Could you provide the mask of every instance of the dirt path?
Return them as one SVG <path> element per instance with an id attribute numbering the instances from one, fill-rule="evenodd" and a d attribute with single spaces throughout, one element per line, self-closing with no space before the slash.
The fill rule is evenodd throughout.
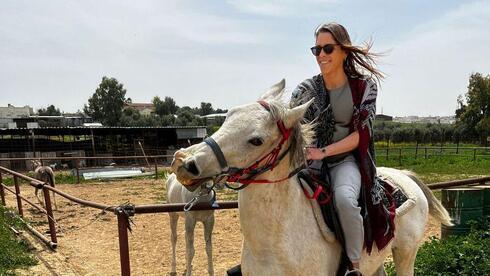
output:
<path id="1" fill-rule="evenodd" d="M 57 252 L 53 252 L 40 245 L 35 239 L 30 238 L 36 246 L 36 253 L 41 261 L 39 265 L 19 274 L 28 275 L 120 275 L 119 253 L 117 231 L 117 220 L 114 214 L 80 206 L 62 199 L 59 195 L 57 198 L 59 210 L 55 212 L 59 234 Z M 170 269 L 171 247 L 169 239 L 170 233 L 167 214 L 146 214 L 134 216 L 133 232 L 129 238 L 132 275 L 168 275 Z M 135 204 L 151 204 L 164 202 L 164 185 L 162 180 L 123 180 L 116 182 L 101 182 L 76 185 L 71 184 L 57 185 L 60 189 L 77 197 L 110 205 L 116 205 L 128 202 Z M 214 262 L 216 275 L 224 275 L 226 270 L 240 262 L 241 237 L 237 210 L 216 211 L 216 220 L 213 237 Z M 195 242 L 196 252 L 193 264 L 195 275 L 208 275 L 202 224 L 196 227 Z M 179 275 L 185 271 L 185 253 L 183 223 L 182 218 L 179 222 L 178 259 L 177 270 Z M 44 232 L 48 230 L 44 215 L 24 205 L 26 217 L 37 228 Z M 426 232 L 426 239 L 433 235 L 437 236 L 441 233 L 439 225 L 431 221 Z M 24 186 L 21 190 L 23 195 L 33 199 L 33 188 Z M 15 206 L 13 196 L 8 196 L 8 206 Z M 229 193 L 218 199 L 225 200 L 230 198 Z"/>

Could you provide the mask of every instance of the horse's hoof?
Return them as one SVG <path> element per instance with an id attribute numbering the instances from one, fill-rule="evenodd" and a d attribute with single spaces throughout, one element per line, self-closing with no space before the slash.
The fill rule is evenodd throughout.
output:
<path id="1" fill-rule="evenodd" d="M 171 272 L 170 271 L 169 276 L 177 276 L 177 273 L 175 272 Z"/>

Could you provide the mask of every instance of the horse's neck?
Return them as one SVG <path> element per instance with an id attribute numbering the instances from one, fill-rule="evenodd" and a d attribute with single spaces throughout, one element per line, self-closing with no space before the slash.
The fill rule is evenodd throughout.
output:
<path id="1" fill-rule="evenodd" d="M 270 238 L 276 237 L 280 239 L 281 235 L 289 235 L 293 232 L 301 232 L 303 227 L 302 222 L 307 221 L 312 221 L 311 228 L 316 226 L 310 203 L 306 200 L 301 188 L 296 181 L 294 176 L 282 182 L 266 184 L 252 184 L 240 191 L 239 196 L 240 219 L 242 228 L 245 238 L 249 235 L 254 235 L 258 231 L 263 232 L 261 234 Z M 277 167 L 272 170 L 260 175 L 257 179 L 266 179 L 272 181 L 281 179 L 287 176 L 295 168 L 290 168 L 288 157 L 286 157 Z M 293 223 L 287 223 L 291 220 L 297 220 L 300 225 Z"/>
<path id="2" fill-rule="evenodd" d="M 339 256 L 339 249 L 337 243 L 327 243 L 319 229 L 311 205 L 297 182 L 297 178 L 294 176 L 282 182 L 269 184 L 252 184 L 239 192 L 239 200 L 240 222 L 244 240 L 243 245 L 244 263 L 257 265 L 257 263 L 265 264 L 265 267 L 257 268 L 259 274 L 267 270 L 269 265 L 281 267 L 285 269 L 300 269 L 308 275 L 332 275 L 338 264 Z M 258 179 L 278 180 L 286 176 L 295 168 L 289 168 L 289 159 L 287 163 L 263 174 Z M 318 265 L 308 265 L 308 267 L 297 268 L 298 256 L 317 261 Z"/>

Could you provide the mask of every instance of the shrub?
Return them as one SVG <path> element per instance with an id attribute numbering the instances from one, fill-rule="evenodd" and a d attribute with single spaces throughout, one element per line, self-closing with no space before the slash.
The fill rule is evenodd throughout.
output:
<path id="1" fill-rule="evenodd" d="M 465 236 L 451 236 L 446 239 L 441 240 L 434 237 L 429 241 L 423 244 L 418 251 L 415 266 L 415 275 L 490 275 L 490 220 L 488 217 L 481 221 L 473 224 L 471 232 Z M 389 275 L 395 275 L 394 263 L 387 263 L 385 267 Z"/>

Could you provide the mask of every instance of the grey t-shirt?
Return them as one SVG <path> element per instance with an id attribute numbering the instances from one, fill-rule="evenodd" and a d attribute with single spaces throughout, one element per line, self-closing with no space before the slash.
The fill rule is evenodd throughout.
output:
<path id="1" fill-rule="evenodd" d="M 331 90 L 327 92 L 329 97 L 331 106 L 335 121 L 335 130 L 334 130 L 332 142 L 336 142 L 343 139 L 349 135 L 349 124 L 350 124 L 353 112 L 353 102 L 351 90 L 348 81 L 344 86 Z M 354 158 L 350 152 L 340 154 L 333 156 L 329 156 L 326 160 L 329 166 L 334 166 L 341 162 L 345 161 L 346 158 L 350 160 L 354 160 Z"/>

